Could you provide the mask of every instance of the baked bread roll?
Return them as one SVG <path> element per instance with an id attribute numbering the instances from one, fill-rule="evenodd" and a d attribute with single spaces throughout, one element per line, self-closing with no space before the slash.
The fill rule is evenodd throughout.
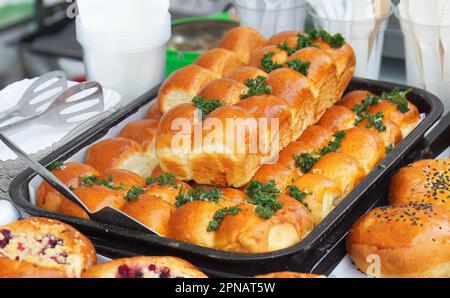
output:
<path id="1" fill-rule="evenodd" d="M 301 201 L 310 211 L 313 217 L 315 225 L 318 225 L 333 209 L 339 202 L 342 197 L 341 191 L 333 181 L 324 176 L 317 174 L 306 174 L 291 183 L 290 187 L 288 187 L 287 194 L 296 199 Z"/>
<path id="2" fill-rule="evenodd" d="M 167 236 L 168 232 L 168 224 L 170 219 L 172 215 L 176 209 L 174 205 L 164 200 L 159 197 L 143 194 L 128 202 L 122 211 L 157 233 L 162 236 Z"/>
<path id="3" fill-rule="evenodd" d="M 240 26 L 242 27 L 237 27 L 230 30 L 225 34 L 219 43 L 219 48 L 223 48 L 234 52 L 246 63 L 248 63 L 250 59 L 250 56 L 254 49 L 260 48 L 267 40 L 256 30 L 252 28 L 248 27 L 244 27 Z"/>
<path id="4" fill-rule="evenodd" d="M 138 174 L 144 177 L 150 176 L 154 166 L 156 166 L 153 161 L 151 163 L 145 156 L 143 148 L 133 140 L 124 138 L 111 138 L 99 142 L 89 147 L 86 157 L 86 163 L 96 169 L 100 172 L 104 172 L 111 169 L 124 169 Z"/>
<path id="5" fill-rule="evenodd" d="M 258 77 L 267 77 L 268 75 L 267 73 L 262 70 L 258 68 L 248 66 L 244 66 L 236 69 L 227 77 L 230 79 L 232 79 L 240 83 L 245 84 L 248 80 L 252 79 L 256 79 Z"/>
<path id="6" fill-rule="evenodd" d="M 175 176 L 169 173 L 166 173 L 152 179 L 148 179 L 148 187 L 145 191 L 145 194 L 150 196 L 159 198 L 167 202 L 172 205 L 175 205 L 178 195 L 187 193 L 191 188 L 188 184 L 182 181 L 175 178 Z"/>
<path id="7" fill-rule="evenodd" d="M 246 65 L 235 52 L 220 48 L 216 48 L 205 52 L 194 62 L 194 64 L 214 72 L 220 77 L 226 77 L 229 75 L 237 68 Z"/>
<path id="8" fill-rule="evenodd" d="M 58 221 L 42 218 L 29 218 L 1 227 L 0 228 L 0 278 L 79 278 L 88 268 L 96 263 L 96 252 L 90 240 L 70 226 Z"/>
<path id="9" fill-rule="evenodd" d="M 286 101 L 291 108 L 292 112 L 291 128 L 292 134 L 292 140 L 297 140 L 308 125 L 315 122 L 315 116 L 313 112 L 317 109 L 318 102 L 316 97 L 313 94 L 310 81 L 305 76 L 299 72 L 291 69 L 279 69 L 270 73 L 267 80 L 267 84 L 272 87 L 272 94 Z"/>
<path id="10" fill-rule="evenodd" d="M 219 80 L 214 80 L 207 84 L 205 86 L 199 93 L 198 96 L 204 97 L 207 101 L 218 100 L 223 104 L 226 105 L 232 105 L 237 103 L 241 101 L 241 95 L 249 89 L 245 85 L 231 79 L 217 79 Z"/>
<path id="11" fill-rule="evenodd" d="M 158 161 L 155 150 L 155 137 L 157 129 L 159 122 L 158 120 L 152 120 L 138 120 L 131 122 L 125 126 L 122 130 L 119 135 L 120 138 L 127 138 L 132 140 L 136 142 L 141 146 L 144 151 L 144 154 L 151 171 L 158 165 Z"/>
<path id="12" fill-rule="evenodd" d="M 149 119 L 153 120 L 158 121 L 161 119 L 162 115 L 158 105 L 158 101 L 156 100 L 154 100 L 150 105 L 149 109 L 146 115 L 146 118 Z"/>
<path id="13" fill-rule="evenodd" d="M 450 277 L 450 216 L 447 210 L 428 204 L 416 203 L 380 208 L 373 210 L 357 221 L 350 231 L 347 240 L 347 251 L 357 267 L 368 275 L 377 277 L 398 278 L 425 278 Z"/>
<path id="14" fill-rule="evenodd" d="M 302 32 L 294 31 L 285 31 L 276 34 L 271 37 L 266 43 L 266 45 L 273 45 L 275 46 L 283 44 L 286 42 L 289 47 L 292 48 L 296 48 L 298 45 L 298 38 L 299 34 L 305 35 L 306 36 L 307 34 Z"/>
<path id="15" fill-rule="evenodd" d="M 74 190 L 80 186 L 80 177 L 98 176 L 99 174 L 97 170 L 87 165 L 79 163 L 70 162 L 56 167 L 52 169 L 52 173 L 64 184 Z M 60 208 L 61 201 L 66 200 L 63 196 L 52 187 L 45 181 L 44 181 L 39 188 L 36 197 L 36 206 L 43 209 L 53 212 L 59 212 Z"/>
<path id="16" fill-rule="evenodd" d="M 450 211 L 450 159 L 441 159 L 439 160 L 423 160 L 412 164 L 399 170 L 392 178 L 389 190 L 389 203 L 396 204 L 408 203 L 418 201 L 422 203 L 427 203 L 443 207 Z"/>
<path id="17" fill-rule="evenodd" d="M 86 278 L 206 278 L 208 277 L 191 264 L 181 259 L 173 257 L 135 257 L 133 258 L 119 259 L 93 266 L 81 277 Z"/>
<path id="18" fill-rule="evenodd" d="M 386 156 L 386 148 L 383 140 L 379 134 L 366 128 L 359 128 L 353 128 L 345 131 L 345 136 L 338 151 L 349 155 L 356 159 L 364 169 L 367 176 Z"/>
<path id="19" fill-rule="evenodd" d="M 93 213 L 97 212 L 107 207 L 109 207 L 120 210 L 125 206 L 126 202 L 123 192 L 119 189 L 114 189 L 98 185 L 92 186 L 83 186 L 76 189 L 74 193 L 88 208 Z M 70 200 L 65 200 L 61 202 L 59 213 L 83 219 L 89 219 L 88 214 L 81 208 Z"/>
<path id="20" fill-rule="evenodd" d="M 218 74 L 205 68 L 195 65 L 190 65 L 176 71 L 164 82 L 159 91 L 158 96 L 158 106 L 160 111 L 164 114 L 168 112 L 172 108 L 180 104 L 190 102 L 195 95 L 208 83 L 213 80 L 221 77 Z"/>
<path id="21" fill-rule="evenodd" d="M 299 175 L 296 170 L 292 156 L 291 158 L 286 160 L 286 162 L 279 162 L 272 164 L 266 164 L 261 167 L 253 177 L 251 181 L 258 181 L 262 183 L 268 183 L 274 181 L 277 188 L 281 190 L 285 190 L 292 182 L 299 178 Z"/>
<path id="22" fill-rule="evenodd" d="M 347 130 L 355 127 L 355 124 L 358 117 L 353 111 L 343 106 L 336 105 L 328 109 L 319 121 L 318 125 L 328 129 L 334 132 Z"/>
<path id="23" fill-rule="evenodd" d="M 270 46 L 265 46 L 255 50 L 252 52 L 248 66 L 259 68 L 264 71 L 269 72 L 272 70 L 265 68 L 262 62 L 266 59 L 270 60 L 273 64 L 284 65 L 287 61 L 289 56 L 287 52 L 281 49 L 276 46 L 268 45 Z"/>
<path id="24" fill-rule="evenodd" d="M 352 109 L 357 105 L 361 105 L 364 100 L 370 97 L 372 97 L 376 95 L 371 92 L 366 90 L 357 90 L 349 92 L 343 96 L 341 100 L 338 104 L 347 107 L 348 109 Z"/>
<path id="25" fill-rule="evenodd" d="M 322 175 L 335 182 L 344 197 L 350 193 L 366 176 L 364 169 L 358 161 L 348 154 L 340 153 L 329 153 L 319 160 L 314 166 L 311 171 L 313 173 Z"/>
<path id="26" fill-rule="evenodd" d="M 312 274 L 306 274 L 294 272 L 279 272 L 275 273 L 271 273 L 262 275 L 258 275 L 254 277 L 257 278 L 267 278 L 271 279 L 273 278 L 277 279 L 296 278 L 326 278 L 325 276 Z"/>

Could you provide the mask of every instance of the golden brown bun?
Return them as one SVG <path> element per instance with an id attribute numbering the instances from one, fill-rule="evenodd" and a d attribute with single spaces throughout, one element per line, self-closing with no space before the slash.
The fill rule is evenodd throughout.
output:
<path id="1" fill-rule="evenodd" d="M 97 212 L 101 210 L 106 207 L 109 207 L 121 210 L 125 206 L 126 202 L 122 191 L 118 190 L 114 190 L 103 186 L 83 186 L 76 189 L 74 193 L 88 208 L 92 212 Z M 79 206 L 72 202 L 68 200 L 61 201 L 60 212 L 62 213 L 71 216 L 84 219 L 89 219 L 89 216 Z"/>
<path id="2" fill-rule="evenodd" d="M 311 173 L 320 174 L 334 181 L 344 196 L 350 193 L 366 176 L 364 169 L 358 161 L 351 156 L 343 153 L 331 153 L 324 156 L 312 169 Z"/>
<path id="3" fill-rule="evenodd" d="M 237 215 L 226 216 L 215 235 L 216 248 L 221 250 L 246 253 L 260 253 L 280 250 L 294 245 L 306 236 L 313 227 L 313 221 L 311 216 L 304 206 L 295 200 L 286 196 L 282 196 L 279 201 L 284 204 L 282 209 L 277 211 L 276 215 L 268 220 L 262 219 L 254 210 L 255 206 L 248 204 L 238 205 L 241 210 Z"/>
<path id="4" fill-rule="evenodd" d="M 80 177 L 84 177 L 97 176 L 99 175 L 98 171 L 92 167 L 84 164 L 71 162 L 69 163 L 65 163 L 61 168 L 51 171 L 62 183 L 71 188 L 74 189 L 78 188 L 80 184 Z M 66 199 L 62 195 L 53 188 L 46 182 L 44 181 L 39 188 L 37 194 L 36 199 L 36 203 L 37 207 L 53 212 L 59 212 L 61 201 Z"/>
<path id="5" fill-rule="evenodd" d="M 273 55 L 270 59 L 274 64 L 278 64 L 282 65 L 286 63 L 288 59 L 288 53 L 280 49 L 276 46 L 273 46 L 269 45 L 271 46 L 267 46 L 254 50 L 250 58 L 248 65 L 249 66 L 262 69 L 263 70 L 265 70 L 261 62 L 265 55 L 269 53 L 273 53 Z"/>
<path id="6" fill-rule="evenodd" d="M 168 172 L 172 173 L 181 179 L 187 181 L 192 179 L 192 172 L 188 164 L 189 157 L 192 146 L 192 135 L 186 135 L 186 140 L 181 138 L 178 142 L 176 148 L 172 148 L 172 140 L 177 137 L 183 127 L 179 127 L 171 128 L 177 119 L 186 119 L 190 122 L 191 132 L 193 131 L 195 122 L 196 124 L 199 120 L 196 116 L 196 108 L 191 104 L 187 103 L 177 106 L 164 115 L 158 128 L 156 142 L 156 149 L 161 168 L 164 172 Z"/>
<path id="7" fill-rule="evenodd" d="M 158 125 L 160 121 L 154 120 L 138 120 L 131 122 L 124 127 L 118 136 L 122 138 L 127 138 L 132 140 L 136 142 L 146 151 L 150 150 L 151 145 L 155 146 L 154 145 L 154 140 Z"/>
<path id="8" fill-rule="evenodd" d="M 247 194 L 239 190 L 231 188 L 224 188 L 220 189 L 221 193 L 224 198 L 225 199 L 219 200 L 218 204 L 223 208 L 236 206 L 247 201 L 249 198 Z"/>
<path id="9" fill-rule="evenodd" d="M 292 109 L 292 125 L 291 130 L 293 134 L 292 139 L 295 140 L 299 138 L 302 132 L 307 126 L 307 124 L 314 123 L 315 121 L 315 116 L 313 111 L 317 109 L 317 99 L 313 94 L 310 81 L 301 73 L 290 69 L 279 69 L 270 73 L 267 82 L 268 85 L 272 87 L 272 94 L 286 101 Z"/>
<path id="10" fill-rule="evenodd" d="M 363 167 L 367 175 L 383 160 L 386 155 L 386 148 L 382 137 L 375 131 L 364 128 L 358 127 L 350 129 L 345 132 L 345 137 L 342 142 L 340 147 L 339 152 L 345 153 L 355 158 Z"/>
<path id="11" fill-rule="evenodd" d="M 220 77 L 228 77 L 236 68 L 246 65 L 235 52 L 220 48 L 216 48 L 203 53 L 194 63 L 194 64 L 214 72 Z"/>
<path id="12" fill-rule="evenodd" d="M 230 74 L 228 78 L 244 84 L 250 79 L 255 79 L 259 76 L 266 77 L 268 76 L 268 74 L 262 70 L 258 68 L 246 66 L 244 66 L 236 69 Z"/>
<path id="13" fill-rule="evenodd" d="M 313 47 L 309 48 L 305 48 L 298 51 L 296 53 L 289 57 L 288 61 L 292 61 L 296 59 L 299 59 L 304 62 L 306 61 L 311 62 L 308 73 L 308 78 L 312 82 L 314 93 L 318 98 L 318 104 L 315 115 L 315 119 L 320 118 L 327 108 L 331 107 L 340 97 L 340 91 L 338 90 L 339 84 L 336 67 L 336 64 L 329 54 L 323 50 Z"/>
<path id="14" fill-rule="evenodd" d="M 392 121 L 399 125 L 403 135 L 405 137 L 414 129 L 416 125 L 420 120 L 420 115 L 417 107 L 410 102 L 408 102 L 408 107 L 409 111 L 405 113 L 400 112 L 395 104 L 389 101 L 383 100 L 376 105 L 370 108 L 369 113 L 371 114 L 375 114 L 378 112 L 383 112 L 384 118 Z"/>
<path id="15" fill-rule="evenodd" d="M 170 219 L 176 208 L 171 204 L 164 200 L 158 197 L 144 194 L 134 200 L 130 202 L 124 207 L 122 211 L 138 221 L 144 225 L 155 231 L 162 236 L 166 236 L 168 232 L 168 224 Z"/>
<path id="16" fill-rule="evenodd" d="M 156 167 L 155 168 L 152 172 L 151 177 L 151 178 L 155 178 L 160 177 L 163 173 L 164 175 L 164 173 L 159 165 Z"/>
<path id="17" fill-rule="evenodd" d="M 173 214 L 169 222 L 168 237 L 179 241 L 191 243 L 210 248 L 214 248 L 214 238 L 215 232 L 208 232 L 208 225 L 213 219 L 215 212 L 222 208 L 220 205 L 211 202 L 195 201 L 181 206 Z"/>
<path id="18" fill-rule="evenodd" d="M 261 47 L 266 41 L 264 37 L 256 30 L 252 28 L 248 27 L 244 27 L 240 26 L 242 27 L 237 27 L 227 32 L 219 43 L 219 48 L 222 48 L 230 50 L 234 52 L 246 63 L 248 63 L 250 59 L 250 56 L 254 49 Z"/>
<path id="19" fill-rule="evenodd" d="M 192 98 L 209 82 L 220 77 L 214 72 L 197 65 L 189 65 L 174 72 L 163 84 L 159 91 L 158 98 L 158 106 L 160 111 L 164 114 L 168 112 L 172 108 L 180 104 L 191 102 Z"/>
<path id="20" fill-rule="evenodd" d="M 150 196 L 157 197 L 167 202 L 173 206 L 176 202 L 176 198 L 180 193 L 186 193 L 191 187 L 186 183 L 179 180 L 175 180 L 176 185 L 160 185 L 159 183 L 155 182 L 149 185 L 147 189 L 145 190 L 145 194 Z"/>
<path id="21" fill-rule="evenodd" d="M 326 177 L 318 174 L 306 174 L 294 181 L 291 185 L 297 187 L 301 191 L 306 192 L 308 194 L 304 199 L 305 206 L 310 210 L 314 220 L 314 224 L 317 225 L 328 215 L 337 204 L 341 198 L 341 192 L 334 182 Z"/>
<path id="22" fill-rule="evenodd" d="M 369 129 L 379 134 L 383 140 L 384 144 L 386 147 L 392 145 L 397 145 L 403 140 L 403 136 L 402 132 L 400 128 L 397 124 L 392 121 L 388 119 L 383 119 L 383 124 L 386 128 L 386 131 L 382 132 L 379 131 L 374 127 L 371 124 L 369 120 L 365 120 L 361 122 L 358 126 L 359 127 L 366 128 L 370 127 Z"/>
<path id="23" fill-rule="evenodd" d="M 336 105 L 328 109 L 322 117 L 318 124 L 319 125 L 328 129 L 334 132 L 345 130 L 347 130 L 354 127 L 357 119 L 357 115 L 349 109 L 345 107 Z"/>
<path id="24" fill-rule="evenodd" d="M 231 79 L 217 79 L 219 80 L 214 80 L 209 83 L 200 91 L 198 95 L 204 97 L 208 100 L 219 100 L 222 104 L 227 105 L 232 105 L 238 103 L 241 99 L 241 95 L 249 89 L 245 85 Z"/>
<path id="25" fill-rule="evenodd" d="M 347 251 L 357 267 L 368 275 L 380 277 L 425 278 L 450 277 L 450 215 L 448 211 L 428 204 L 416 203 L 380 208 L 373 210 L 360 219 L 351 229 L 347 241 Z"/>
<path id="26" fill-rule="evenodd" d="M 326 278 L 325 276 L 312 274 L 306 274 L 294 272 L 279 272 L 275 273 L 271 273 L 262 275 L 258 275 L 253 278 L 262 278 L 277 279 L 296 278 Z"/>
<path id="27" fill-rule="evenodd" d="M 348 109 L 352 109 L 357 105 L 361 105 L 364 99 L 374 96 L 374 94 L 369 91 L 365 90 L 355 90 L 357 91 L 352 91 L 346 94 L 341 100 L 338 104 L 347 107 Z"/>
<path id="28" fill-rule="evenodd" d="M 0 228 L 0 278 L 76 278 L 81 276 L 88 268 L 96 263 L 96 252 L 90 240 L 70 226 L 58 221 L 42 218 L 29 218 L 1 227 Z"/>
<path id="29" fill-rule="evenodd" d="M 122 169 L 131 171 L 144 177 L 150 176 L 154 166 L 146 157 L 141 146 L 133 140 L 124 138 L 113 138 L 109 139 L 106 139 L 93 145 L 87 150 L 86 163 L 96 169 L 100 172 L 104 172 L 111 169 Z"/>
<path id="30" fill-rule="evenodd" d="M 298 35 L 301 34 L 307 35 L 306 34 L 296 31 L 286 31 L 275 34 L 266 42 L 266 45 L 275 45 L 275 46 L 283 44 L 285 42 L 287 42 L 288 46 L 292 48 L 294 48 L 298 46 Z"/>
<path id="31" fill-rule="evenodd" d="M 266 183 L 274 181 L 278 189 L 285 190 L 287 186 L 291 185 L 292 181 L 296 180 L 299 176 L 294 165 L 290 162 L 286 163 L 279 162 L 274 164 L 268 164 L 264 165 L 260 168 L 252 179 L 259 182 Z"/>
<path id="32" fill-rule="evenodd" d="M 392 204 L 398 204 L 418 201 L 422 203 L 427 203 L 443 207 L 450 211 L 450 159 L 442 159 L 440 160 L 425 160 L 419 161 L 398 171 L 393 177 L 390 185 L 389 194 L 389 202 Z"/>
<path id="33" fill-rule="evenodd" d="M 118 259 L 106 263 L 93 266 L 81 277 L 85 278 L 206 278 L 208 277 L 191 264 L 181 259 L 173 257 L 133 257 L 135 258 Z"/>
<path id="34" fill-rule="evenodd" d="M 161 119 L 162 115 L 158 105 L 158 101 L 156 100 L 154 100 L 151 104 L 145 118 L 158 121 Z"/>

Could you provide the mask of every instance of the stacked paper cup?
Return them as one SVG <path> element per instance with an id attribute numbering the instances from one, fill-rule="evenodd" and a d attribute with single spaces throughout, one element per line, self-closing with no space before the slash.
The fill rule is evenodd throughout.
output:
<path id="1" fill-rule="evenodd" d="M 100 82 L 104 87 L 117 91 L 127 100 L 132 100 L 154 87 L 164 79 L 165 67 L 166 44 L 171 37 L 171 17 L 169 13 L 169 0 L 133 0 L 133 5 L 121 0 L 78 0 L 79 15 L 76 21 L 77 39 L 83 48 L 84 58 L 88 79 Z"/>

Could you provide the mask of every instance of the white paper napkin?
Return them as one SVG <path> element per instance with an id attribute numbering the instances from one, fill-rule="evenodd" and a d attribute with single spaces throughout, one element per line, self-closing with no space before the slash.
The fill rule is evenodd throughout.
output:
<path id="1" fill-rule="evenodd" d="M 64 129 L 41 125 L 33 124 L 29 126 L 24 125 L 22 130 L 5 134 L 9 137 L 21 147 L 27 154 L 33 154 L 45 149 L 62 139 L 71 129 Z M 27 88 L 32 84 L 35 79 L 26 79 L 12 84 L 0 91 L 0 111 L 3 111 L 14 106 L 22 96 Z M 113 91 L 104 89 L 104 97 L 105 111 L 110 109 L 118 104 L 122 97 L 117 93 Z M 4 161 L 17 158 L 15 154 L 10 151 L 4 144 L 0 143 L 0 160 Z M 73 82 L 69 82 L 70 86 L 77 83 Z"/>

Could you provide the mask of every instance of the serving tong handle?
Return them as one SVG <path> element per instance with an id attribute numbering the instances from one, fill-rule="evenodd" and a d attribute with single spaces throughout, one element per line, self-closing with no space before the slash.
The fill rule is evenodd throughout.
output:
<path id="1" fill-rule="evenodd" d="M 53 174 L 43 166 L 29 156 L 7 137 L 0 132 L 0 139 L 5 145 L 22 159 L 48 183 L 65 197 L 83 209 L 89 216 L 93 220 L 107 224 L 114 225 L 132 230 L 135 230 L 147 233 L 149 232 L 157 234 L 155 231 L 153 231 L 145 226 L 124 213 L 116 209 L 110 207 L 106 207 L 99 211 L 94 213 L 90 211 L 90 210 L 83 201 L 79 199 L 76 195 Z"/>

